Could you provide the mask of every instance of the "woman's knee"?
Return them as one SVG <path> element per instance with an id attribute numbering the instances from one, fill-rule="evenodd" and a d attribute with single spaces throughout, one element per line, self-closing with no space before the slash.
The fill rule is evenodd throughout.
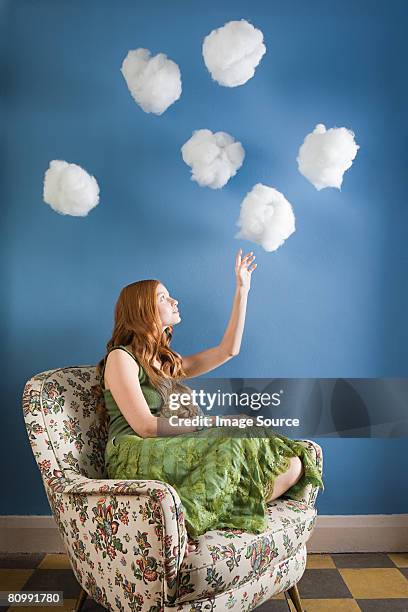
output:
<path id="1" fill-rule="evenodd" d="M 304 470 L 302 460 L 297 456 L 291 458 L 290 463 L 290 468 L 286 473 L 291 487 L 298 482 L 302 476 Z"/>
<path id="2" fill-rule="evenodd" d="M 266 499 L 266 502 L 271 501 L 279 497 L 300 480 L 304 470 L 303 465 L 299 457 L 295 456 L 290 459 L 289 467 L 288 470 L 276 477 L 274 481 L 273 491 L 268 490 L 265 495 Z"/>

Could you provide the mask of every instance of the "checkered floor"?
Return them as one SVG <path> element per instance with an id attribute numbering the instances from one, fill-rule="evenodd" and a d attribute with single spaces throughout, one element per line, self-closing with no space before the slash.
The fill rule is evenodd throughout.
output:
<path id="1" fill-rule="evenodd" d="M 309 554 L 305 572 L 298 585 L 305 612 L 372 612 L 376 611 L 391 612 L 408 612 L 408 553 L 366 553 L 364 554 Z M 28 554 L 26 555 L 0 555 L 0 591 L 11 590 L 33 590 L 64 591 L 64 605 L 53 609 L 63 612 L 73 609 L 80 589 L 65 554 Z M 284 595 L 280 594 L 257 608 L 257 612 L 288 612 L 288 607 Z M 83 607 L 83 612 L 96 612 L 105 610 L 88 598 Z M 34 607 L 1 607 L 0 612 L 13 609 L 23 612 Z M 35 609 L 50 612 L 51 608 L 35 607 Z"/>

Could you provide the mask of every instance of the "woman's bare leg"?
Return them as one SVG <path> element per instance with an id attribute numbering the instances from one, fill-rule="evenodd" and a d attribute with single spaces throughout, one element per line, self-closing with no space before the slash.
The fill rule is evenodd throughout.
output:
<path id="1" fill-rule="evenodd" d="M 282 495 L 290 488 L 299 481 L 302 476 L 303 472 L 303 465 L 299 457 L 295 456 L 290 459 L 290 466 L 288 470 L 282 474 L 278 475 L 275 479 L 273 491 L 267 498 L 266 501 L 270 502 L 276 499 Z"/>

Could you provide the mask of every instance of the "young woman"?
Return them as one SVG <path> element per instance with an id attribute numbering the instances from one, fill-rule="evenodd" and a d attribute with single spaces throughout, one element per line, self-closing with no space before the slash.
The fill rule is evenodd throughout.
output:
<path id="1" fill-rule="evenodd" d="M 105 456 L 108 477 L 119 479 L 154 479 L 168 482 L 176 489 L 184 506 L 186 526 L 189 536 L 196 536 L 215 528 L 230 527 L 258 533 L 266 528 L 266 504 L 291 489 L 294 495 L 309 483 L 324 488 L 320 475 L 305 446 L 264 427 L 260 428 L 240 428 L 239 433 L 232 427 L 213 427 L 215 416 L 211 417 L 209 426 L 199 429 L 193 426 L 169 426 L 169 417 L 175 413 L 169 409 L 169 393 L 192 392 L 180 380 L 205 374 L 233 358 L 240 350 L 252 273 L 257 265 L 252 251 L 243 256 L 240 248 L 235 259 L 236 288 L 230 319 L 219 345 L 185 357 L 170 348 L 173 327 L 181 321 L 177 300 L 171 297 L 166 287 L 159 280 L 144 280 L 133 283 L 122 289 L 115 308 L 115 322 L 112 337 L 107 344 L 107 354 L 98 364 L 109 420 L 109 433 Z M 180 407 L 176 413 L 179 417 L 203 414 L 200 408 L 192 402 Z M 185 554 L 195 549 L 190 541 Z"/>

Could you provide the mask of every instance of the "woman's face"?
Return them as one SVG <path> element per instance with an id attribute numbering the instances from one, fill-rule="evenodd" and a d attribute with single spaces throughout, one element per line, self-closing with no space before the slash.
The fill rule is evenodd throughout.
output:
<path id="1" fill-rule="evenodd" d="M 169 294 L 165 286 L 160 283 L 156 290 L 156 296 L 159 313 L 162 323 L 164 328 L 170 325 L 174 325 L 180 322 L 181 318 L 177 308 L 178 301 L 172 298 Z"/>

